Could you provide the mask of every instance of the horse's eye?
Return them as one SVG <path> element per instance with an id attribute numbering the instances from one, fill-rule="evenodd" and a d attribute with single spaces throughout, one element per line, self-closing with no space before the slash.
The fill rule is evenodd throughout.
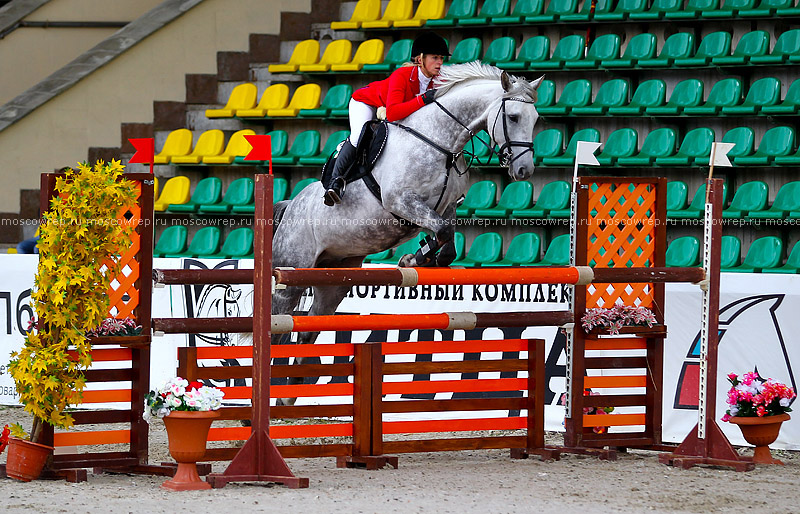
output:
<path id="1" fill-rule="evenodd" d="M 513 114 L 508 116 L 509 121 L 516 123 L 519 121 L 519 115 Z"/>

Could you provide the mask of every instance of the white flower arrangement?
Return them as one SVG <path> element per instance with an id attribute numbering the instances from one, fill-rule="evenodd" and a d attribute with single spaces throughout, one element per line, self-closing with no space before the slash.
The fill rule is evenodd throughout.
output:
<path id="1" fill-rule="evenodd" d="M 173 411 L 207 411 L 218 410 L 222 405 L 223 391 L 215 387 L 206 386 L 196 381 L 190 382 L 180 376 L 169 380 L 158 389 L 150 391 L 145 397 L 145 409 L 143 417 L 148 423 L 155 417 L 160 419 L 169 415 Z"/>

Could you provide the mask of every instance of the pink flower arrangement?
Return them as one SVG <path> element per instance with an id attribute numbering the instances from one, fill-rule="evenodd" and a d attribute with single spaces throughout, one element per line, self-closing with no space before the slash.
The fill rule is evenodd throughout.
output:
<path id="1" fill-rule="evenodd" d="M 596 327 L 608 327 L 611 335 L 617 335 L 622 327 L 627 326 L 645 326 L 651 327 L 658 323 L 652 311 L 644 307 L 636 307 L 621 305 L 616 305 L 611 308 L 594 308 L 587 310 L 581 320 L 584 330 L 588 331 Z"/>
<path id="2" fill-rule="evenodd" d="M 88 337 L 115 336 L 131 336 L 140 335 L 142 331 L 142 327 L 137 325 L 135 320 L 128 318 L 122 319 L 110 318 L 106 318 L 99 327 L 89 331 L 85 334 Z"/>
<path id="3" fill-rule="evenodd" d="M 721 419 L 723 421 L 728 421 L 733 417 L 762 417 L 783 414 L 791 411 L 790 406 L 797 393 L 793 389 L 773 379 L 763 379 L 756 371 L 743 374 L 742 380 L 734 373 L 730 373 L 727 377 L 732 386 L 728 393 L 726 401 L 730 407 Z"/>
<path id="4" fill-rule="evenodd" d="M 583 410 L 584 415 L 601 415 L 610 414 L 614 411 L 614 407 L 584 407 Z M 593 432 L 600 434 L 608 431 L 609 427 L 605 426 L 597 426 L 593 428 Z M 598 393 L 594 392 L 589 389 L 584 390 L 584 396 L 600 395 Z M 566 393 L 563 393 L 559 402 L 560 405 L 566 405 Z"/>

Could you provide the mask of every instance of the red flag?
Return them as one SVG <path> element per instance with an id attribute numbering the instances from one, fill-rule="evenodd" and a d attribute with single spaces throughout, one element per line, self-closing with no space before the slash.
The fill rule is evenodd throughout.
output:
<path id="1" fill-rule="evenodd" d="M 245 135 L 246 140 L 251 144 L 252 149 L 244 159 L 248 161 L 269 161 L 269 173 L 272 174 L 271 136 L 267 135 Z"/>
<path id="2" fill-rule="evenodd" d="M 128 140 L 134 147 L 136 151 L 133 156 L 129 159 L 129 164 L 136 163 L 150 163 L 150 173 L 153 174 L 154 154 L 154 138 L 132 138 Z"/>

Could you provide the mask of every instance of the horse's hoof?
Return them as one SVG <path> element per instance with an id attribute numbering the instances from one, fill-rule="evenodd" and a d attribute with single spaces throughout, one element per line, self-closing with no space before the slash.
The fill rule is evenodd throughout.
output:
<path id="1" fill-rule="evenodd" d="M 413 267 L 414 265 L 414 255 L 410 254 L 406 254 L 401 258 L 399 259 L 398 264 L 399 267 Z"/>

